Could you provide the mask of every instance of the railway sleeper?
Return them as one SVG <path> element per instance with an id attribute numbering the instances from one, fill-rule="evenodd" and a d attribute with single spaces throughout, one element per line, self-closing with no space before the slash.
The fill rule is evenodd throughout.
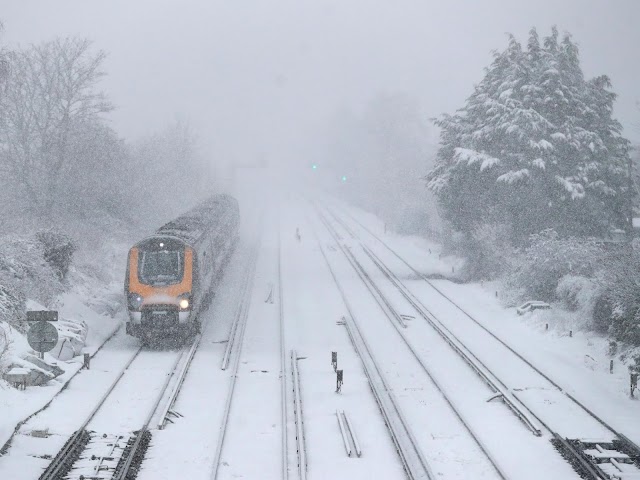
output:
<path id="1" fill-rule="evenodd" d="M 145 429 L 141 434 L 138 430 L 129 439 L 121 457 L 115 469 L 113 479 L 134 480 L 137 476 L 139 470 L 143 461 L 151 440 L 151 432 Z M 137 439 L 138 435 L 142 435 L 139 445 L 135 452 L 132 451 Z M 124 471 L 126 465 L 128 460 L 132 454 L 133 458 L 128 468 Z"/>
<path id="2" fill-rule="evenodd" d="M 632 479 L 640 478 L 640 468 L 637 455 L 630 455 L 623 450 L 629 450 L 631 447 L 618 440 L 606 441 L 591 439 L 563 439 L 557 437 L 552 440 L 553 445 L 572 466 L 581 477 L 587 479 Z"/>
<path id="3" fill-rule="evenodd" d="M 614 439 L 612 442 L 616 450 L 627 454 L 629 457 L 638 468 L 640 471 L 640 451 L 637 446 L 625 437 L 621 439 Z"/>
<path id="4" fill-rule="evenodd" d="M 71 470 L 75 462 L 77 461 L 89 442 L 91 437 L 90 432 L 86 430 L 76 431 L 70 438 L 69 438 L 53 460 L 44 471 L 39 478 L 41 480 L 55 479 L 64 478 Z"/>

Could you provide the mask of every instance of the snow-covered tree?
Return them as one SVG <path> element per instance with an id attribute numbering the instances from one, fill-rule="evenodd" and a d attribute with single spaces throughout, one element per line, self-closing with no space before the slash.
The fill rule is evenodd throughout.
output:
<path id="1" fill-rule="evenodd" d="M 456 229 L 469 233 L 484 222 L 510 225 L 514 242 L 525 241 L 532 234 L 551 227 L 561 234 L 604 237 L 611 228 L 626 228 L 629 223 L 629 143 L 621 135 L 621 124 L 611 117 L 615 95 L 606 75 L 585 81 L 579 62 L 578 47 L 567 33 L 560 42 L 557 29 L 553 28 L 551 34 L 540 43 L 536 30 L 532 29 L 525 49 L 512 35 L 505 51 L 494 53 L 494 60 L 464 107 L 452 115 L 445 115 L 435 121 L 441 128 L 441 139 L 435 167 L 427 176 L 428 186 L 438 197 L 443 213 Z"/>
<path id="2" fill-rule="evenodd" d="M 45 217 L 49 216 L 56 207 L 61 180 L 67 171 L 73 145 L 79 139 L 77 132 L 87 125 L 100 121 L 100 115 L 113 109 L 105 95 L 96 88 L 103 75 L 102 66 L 106 54 L 101 51 L 91 52 L 91 42 L 85 39 L 64 38 L 10 52 L 8 75 L 4 93 L 0 100 L 0 167 L 4 176 L 20 187 L 17 192 L 29 203 L 33 211 Z"/>

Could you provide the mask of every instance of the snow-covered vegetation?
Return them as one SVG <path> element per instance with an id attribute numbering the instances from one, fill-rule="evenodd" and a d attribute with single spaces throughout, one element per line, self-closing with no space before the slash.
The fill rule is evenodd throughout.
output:
<path id="1" fill-rule="evenodd" d="M 577 45 L 567 33 L 562 38 L 554 27 L 550 35 L 540 40 L 535 29 L 531 30 L 525 47 L 510 35 L 507 49 L 494 53 L 494 61 L 463 107 L 452 115 L 445 115 L 434 121 L 442 130 L 435 166 L 427 176 L 428 187 L 437 197 L 441 213 L 450 229 L 443 237 L 446 248 L 468 258 L 460 275 L 467 280 L 500 280 L 505 291 L 503 300 L 510 305 L 529 299 L 549 301 L 573 313 L 583 327 L 611 335 L 614 340 L 640 346 L 640 251 L 635 243 L 629 243 L 636 192 L 632 158 L 636 153 L 621 133 L 623 127 L 612 116 L 615 94 L 607 75 L 586 80 L 580 65 Z"/>
<path id="2" fill-rule="evenodd" d="M 11 227 L 49 226 L 70 221 L 109 223 L 109 218 L 135 225 L 154 225 L 187 208 L 203 193 L 199 190 L 211 180 L 210 171 L 200 154 L 195 136 L 186 122 L 167 122 L 166 129 L 139 139 L 129 140 L 120 137 L 110 124 L 109 113 L 116 108 L 99 85 L 106 74 L 104 67 L 107 54 L 93 45 L 88 39 L 67 37 L 29 46 L 3 50 L 2 87 L 0 94 L 0 213 L 4 222 L 12 222 Z"/>
<path id="3" fill-rule="evenodd" d="M 75 282 L 88 282 L 94 286 L 111 282 L 114 269 L 103 275 L 100 262 L 115 260 L 106 256 L 105 245 L 118 242 L 129 244 L 193 204 L 212 189 L 211 170 L 206 167 L 195 136 L 186 122 L 169 122 L 164 130 L 131 141 L 120 137 L 110 124 L 109 114 L 115 107 L 100 86 L 103 78 L 106 53 L 98 49 L 88 39 L 68 37 L 28 46 L 0 48 L 0 227 L 0 359 L 5 356 L 15 332 L 24 334 L 28 328 L 25 319 L 28 301 L 33 301 L 45 308 L 55 308 L 57 299 L 68 290 L 81 288 Z M 89 294 L 86 300 L 102 306 L 111 304 L 109 299 L 96 300 Z M 7 362 L 0 361 L 0 370 Z"/>
<path id="4" fill-rule="evenodd" d="M 435 122 L 441 127 L 441 140 L 435 167 L 428 175 L 428 187 L 437 195 L 443 215 L 457 230 L 470 234 L 480 224 L 506 224 L 514 244 L 526 244 L 530 235 L 551 227 L 562 235 L 607 237 L 611 229 L 629 227 L 631 207 L 629 142 L 621 136 L 622 126 L 611 116 L 615 96 L 607 76 L 585 79 L 580 66 L 577 46 L 567 33 L 560 41 L 557 29 L 553 28 L 552 33 L 541 42 L 535 29 L 531 30 L 526 48 L 511 36 L 507 50 L 498 53 L 463 108 L 453 115 L 444 115 Z"/>

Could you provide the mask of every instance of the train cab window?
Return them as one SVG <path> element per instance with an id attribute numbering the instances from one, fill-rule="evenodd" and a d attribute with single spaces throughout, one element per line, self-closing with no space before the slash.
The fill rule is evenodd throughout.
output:
<path id="1" fill-rule="evenodd" d="M 153 251 L 142 251 L 138 269 L 138 276 L 140 281 L 145 284 L 152 285 L 167 285 L 179 283 L 183 278 L 184 252 L 176 250 L 157 250 Z"/>

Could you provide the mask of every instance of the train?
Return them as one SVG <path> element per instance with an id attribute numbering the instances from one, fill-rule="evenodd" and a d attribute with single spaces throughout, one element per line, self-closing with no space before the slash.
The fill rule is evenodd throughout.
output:
<path id="1" fill-rule="evenodd" d="M 125 298 L 128 310 L 126 333 L 145 341 L 155 337 L 183 337 L 201 332 L 201 320 L 199 315 L 210 303 L 215 283 L 237 244 L 240 218 L 238 203 L 231 195 L 219 194 L 211 197 L 177 218 L 159 228 L 154 234 L 136 243 L 129 251 L 124 286 Z"/>

